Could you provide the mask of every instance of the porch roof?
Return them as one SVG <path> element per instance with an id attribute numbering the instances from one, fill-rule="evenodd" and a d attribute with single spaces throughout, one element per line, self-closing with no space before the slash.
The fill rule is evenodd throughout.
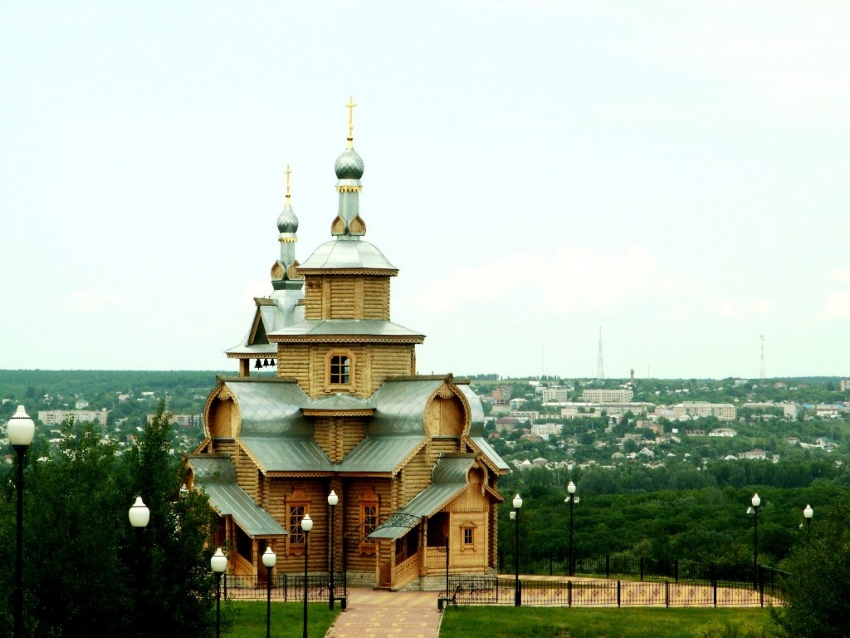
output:
<path id="1" fill-rule="evenodd" d="M 237 485 L 235 468 L 229 458 L 216 457 L 203 458 L 192 456 L 187 459 L 194 472 L 196 486 L 200 487 L 208 496 L 211 504 L 220 516 L 230 515 L 241 529 L 251 537 L 263 536 L 286 535 L 286 530 L 280 525 L 241 488 Z"/>
<path id="2" fill-rule="evenodd" d="M 412 499 L 385 522 L 368 536 L 373 539 L 394 540 L 406 534 L 422 518 L 428 518 L 441 509 L 468 487 L 467 478 L 468 472 L 475 461 L 474 455 L 460 457 L 441 458 L 432 471 L 433 482 Z"/>

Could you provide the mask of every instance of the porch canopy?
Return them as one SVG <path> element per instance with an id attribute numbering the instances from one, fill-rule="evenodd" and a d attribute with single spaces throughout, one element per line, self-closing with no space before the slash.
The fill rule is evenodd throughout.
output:
<path id="1" fill-rule="evenodd" d="M 391 516 L 366 538 L 377 540 L 394 540 L 402 537 L 417 525 L 422 518 L 428 518 L 443 508 L 468 487 L 467 476 L 475 461 L 475 454 L 465 454 L 442 457 L 437 463 L 432 472 L 432 483 Z"/>
<path id="2" fill-rule="evenodd" d="M 262 508 L 258 506 L 247 492 L 237 485 L 235 468 L 229 458 L 209 455 L 191 455 L 187 460 L 194 473 L 194 484 L 207 494 L 212 506 L 220 516 L 231 516 L 238 526 L 250 537 L 287 535 L 286 530 L 282 527 Z"/>

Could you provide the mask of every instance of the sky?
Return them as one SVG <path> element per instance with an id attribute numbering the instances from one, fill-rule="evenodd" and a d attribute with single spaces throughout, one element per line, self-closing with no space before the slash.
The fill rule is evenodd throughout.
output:
<path id="1" fill-rule="evenodd" d="M 285 167 L 292 165 L 292 206 L 300 222 L 296 255 L 302 263 L 329 235 L 337 204 L 333 163 L 345 147 L 349 97 L 354 97 L 354 146 L 365 162 L 361 208 L 369 240 L 401 271 L 392 282 L 392 321 L 427 335 L 417 352 L 418 373 L 597 377 L 601 330 L 605 378 L 749 378 L 770 377 L 850 374 L 850 2 L 836 1 L 632 0 L 454 0 L 442 2 L 58 2 L 6 0 L 0 4 L 0 369 L 238 370 L 223 351 L 240 342 L 252 323 L 255 297 L 271 294 L 270 268 L 279 255 L 276 222 L 285 200 Z"/>

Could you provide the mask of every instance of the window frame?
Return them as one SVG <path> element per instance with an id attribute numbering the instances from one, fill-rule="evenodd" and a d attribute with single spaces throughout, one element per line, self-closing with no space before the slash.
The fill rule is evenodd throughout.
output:
<path id="1" fill-rule="evenodd" d="M 356 358 L 350 349 L 336 348 L 327 352 L 324 359 L 325 366 L 324 375 L 324 379 L 325 391 L 329 392 L 336 391 L 354 391 L 356 383 Z"/>

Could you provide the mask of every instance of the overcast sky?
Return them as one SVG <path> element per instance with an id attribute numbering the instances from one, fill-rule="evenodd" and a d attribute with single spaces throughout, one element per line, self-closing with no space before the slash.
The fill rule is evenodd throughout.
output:
<path id="1" fill-rule="evenodd" d="M 428 336 L 417 352 L 419 373 L 595 376 L 601 327 L 605 377 L 752 377 L 760 376 L 762 339 L 767 376 L 850 375 L 850 2 L 709 0 L 360 2 L 8 2 L 0 3 L 0 207 L 2 211 L 0 369 L 238 369 L 222 352 L 240 341 L 250 326 L 254 297 L 271 294 L 269 270 L 279 254 L 276 221 L 284 202 L 286 164 L 292 164 L 292 204 L 300 222 L 296 255 L 302 263 L 329 235 L 337 204 L 333 163 L 346 144 L 348 96 L 355 97 L 355 147 L 366 163 L 360 209 L 373 242 L 401 272 L 392 283 L 392 320 Z"/>

